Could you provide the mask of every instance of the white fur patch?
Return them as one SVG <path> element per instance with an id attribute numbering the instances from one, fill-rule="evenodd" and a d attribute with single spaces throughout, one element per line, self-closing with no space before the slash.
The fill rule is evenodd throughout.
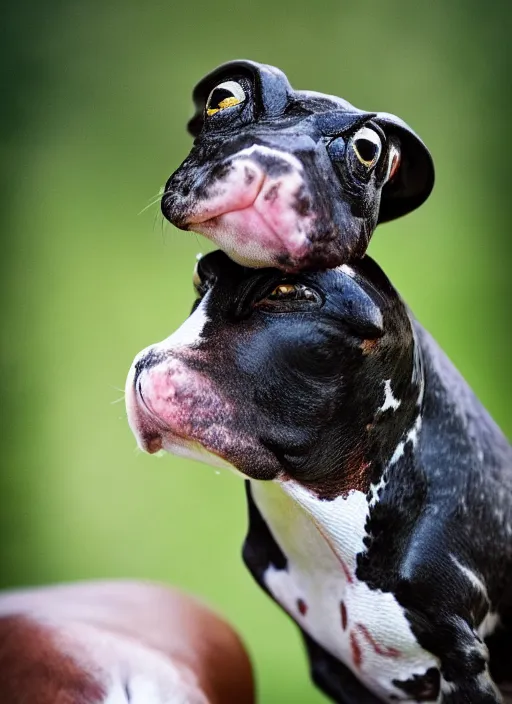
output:
<path id="1" fill-rule="evenodd" d="M 381 475 L 380 481 L 376 484 L 370 484 L 370 490 L 371 496 L 369 501 L 369 505 L 371 509 L 376 503 L 379 499 L 379 493 L 383 490 L 387 483 L 387 475 L 385 471 Z"/>
<path id="2" fill-rule="evenodd" d="M 135 674 L 125 683 L 116 682 L 104 700 L 102 704 L 207 704 L 206 698 L 192 691 L 188 684 L 184 683 L 178 672 L 169 668 L 167 675 L 168 679 L 165 683 L 155 681 L 151 676 Z"/>
<path id="3" fill-rule="evenodd" d="M 399 408 L 401 404 L 401 400 L 395 397 L 391 388 L 391 379 L 386 379 L 384 383 L 385 398 L 383 404 L 378 411 L 383 412 L 391 409 L 395 411 Z"/>
<path id="4" fill-rule="evenodd" d="M 500 621 L 500 618 L 498 614 L 494 612 L 488 612 L 480 624 L 477 629 L 478 636 L 483 639 L 490 635 L 494 632 Z"/>
<path id="5" fill-rule="evenodd" d="M 343 264 L 338 267 L 339 270 L 354 279 L 356 275 L 354 270 L 353 269 L 353 268 L 346 264 Z"/>
<path id="6" fill-rule="evenodd" d="M 388 481 L 390 468 L 403 456 L 406 444 L 410 441 L 414 448 L 418 441 L 422 422 L 421 415 L 418 415 L 413 425 L 406 435 L 404 439 L 399 442 L 387 466 L 384 470 L 377 484 L 370 484 L 370 495 L 369 506 L 372 507 L 377 503 L 379 497 L 379 493 L 386 485 Z M 383 405 L 386 406 L 386 400 Z"/>
<path id="7" fill-rule="evenodd" d="M 157 354 L 163 352 L 187 348 L 192 348 L 200 342 L 203 329 L 208 320 L 206 313 L 206 301 L 209 294 L 208 292 L 201 301 L 196 309 L 184 322 L 176 331 L 163 341 L 151 345 L 142 350 L 135 358 L 129 370 L 125 387 L 126 397 L 128 401 L 133 395 L 133 382 L 135 375 L 135 370 L 138 363 L 151 353 Z"/>
<path id="8" fill-rule="evenodd" d="M 305 171 L 302 162 L 296 157 L 288 152 L 261 145 L 254 144 L 238 152 L 233 162 L 235 165 L 237 160 L 251 157 L 255 153 L 270 156 L 286 162 L 295 169 L 300 172 Z"/>
<path id="9" fill-rule="evenodd" d="M 323 501 L 292 480 L 270 482 L 250 482 L 254 500 L 288 562 L 287 570 L 278 570 L 270 566 L 264 576 L 266 586 L 276 599 L 309 634 L 328 651 L 347 665 L 366 686 L 385 701 L 393 701 L 390 697 L 398 695 L 403 702 L 404 691 L 393 687 L 392 679 L 407 680 L 415 674 L 420 675 L 439 664 L 434 656 L 421 648 L 413 635 L 403 610 L 392 594 L 370 589 L 365 582 L 358 581 L 355 575 L 357 553 L 364 551 L 365 523 L 370 509 L 363 492 L 355 491 L 330 501 Z"/>
<path id="10" fill-rule="evenodd" d="M 227 469 L 244 480 L 248 477 L 226 460 L 203 447 L 200 443 L 193 441 L 183 441 L 179 444 L 169 441 L 164 434 L 162 441 L 162 449 L 171 454 L 200 462 L 216 468 Z"/>
<path id="11" fill-rule="evenodd" d="M 477 590 L 483 595 L 486 601 L 490 603 L 487 588 L 481 578 L 470 569 L 464 565 L 452 554 L 450 556 L 456 566 L 473 586 Z M 477 629 L 478 636 L 482 639 L 493 633 L 499 622 L 499 614 L 489 611 L 480 624 Z"/>
<path id="12" fill-rule="evenodd" d="M 156 352 L 159 348 L 170 351 L 185 348 L 192 348 L 198 344 L 201 340 L 203 330 L 209 319 L 206 314 L 206 306 L 209 295 L 209 292 L 207 292 L 196 309 L 183 323 L 178 329 L 167 338 L 161 342 L 153 346 Z"/>
<path id="13" fill-rule="evenodd" d="M 464 575 L 467 579 L 478 591 L 482 593 L 487 601 L 489 600 L 487 589 L 485 585 L 480 578 L 474 572 L 464 565 L 452 554 L 449 554 L 453 562 L 457 567 Z"/>
<path id="14" fill-rule="evenodd" d="M 419 433 L 421 429 L 422 421 L 421 415 L 418 415 L 413 426 L 407 434 L 404 440 L 400 441 L 397 446 L 389 462 L 389 466 L 391 466 L 397 462 L 404 453 L 405 447 L 408 442 L 411 442 L 414 448 L 416 446 L 419 438 Z"/>

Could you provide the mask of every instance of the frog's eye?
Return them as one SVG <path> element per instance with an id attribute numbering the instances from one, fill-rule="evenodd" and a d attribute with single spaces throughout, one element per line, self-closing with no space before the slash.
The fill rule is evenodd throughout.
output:
<path id="1" fill-rule="evenodd" d="M 381 154 L 382 148 L 382 144 L 381 139 L 377 132 L 367 127 L 363 127 L 354 135 L 351 141 L 351 147 L 359 162 L 368 169 L 374 168 Z"/>
<path id="2" fill-rule="evenodd" d="M 218 84 L 210 93 L 206 105 L 206 112 L 209 117 L 220 111 L 237 105 L 245 101 L 246 97 L 245 92 L 240 83 L 236 81 L 228 81 Z"/>

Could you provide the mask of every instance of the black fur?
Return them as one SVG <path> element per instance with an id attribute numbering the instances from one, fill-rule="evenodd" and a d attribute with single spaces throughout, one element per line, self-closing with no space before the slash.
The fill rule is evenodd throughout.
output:
<path id="1" fill-rule="evenodd" d="M 510 445 L 450 362 L 413 317 L 376 263 L 366 256 L 351 268 L 289 276 L 271 269 L 251 270 L 237 265 L 217 251 L 200 259 L 198 288 L 207 317 L 200 339 L 190 350 L 158 348 L 137 361 L 135 380 L 172 358 L 201 374 L 233 410 L 216 416 L 223 432 L 211 433 L 211 426 L 191 412 L 187 417 L 186 436 L 228 460 L 251 479 L 295 479 L 326 503 L 355 489 L 372 494 L 371 484 L 386 479 L 369 513 L 364 550 L 357 557 L 356 577 L 372 589 L 392 593 L 403 608 L 418 643 L 437 658 L 438 666 L 423 675 L 393 682 L 408 701 L 434 701 L 443 682 L 443 704 L 495 704 L 501 700 L 488 675 L 487 664 L 498 685 L 509 683 L 512 604 L 512 453 Z M 342 663 L 304 633 L 314 681 L 335 701 L 351 704 L 378 701 Z M 264 575 L 270 564 L 277 570 L 288 570 L 288 560 L 251 498 L 248 489 L 249 529 L 243 552 L 247 567 L 265 590 Z M 282 301 L 268 296 L 277 285 L 295 283 L 298 294 Z M 384 400 L 383 380 L 389 380 L 400 407 L 381 411 Z M 484 641 L 477 631 L 491 612 L 500 622 Z M 185 434 L 180 427 L 168 431 Z M 199 396 L 193 403 L 208 402 Z"/>

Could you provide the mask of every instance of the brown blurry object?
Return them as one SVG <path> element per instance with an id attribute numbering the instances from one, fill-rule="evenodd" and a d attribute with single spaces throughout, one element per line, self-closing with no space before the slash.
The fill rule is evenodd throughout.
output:
<path id="1" fill-rule="evenodd" d="M 2 593 L 0 597 L 0 704 L 95 704 L 117 694 L 116 700 L 144 704 L 169 704 L 173 701 L 190 704 L 253 703 L 254 699 L 251 665 L 240 639 L 226 622 L 192 597 L 162 586 L 146 583 L 112 581 L 50 587 Z"/>

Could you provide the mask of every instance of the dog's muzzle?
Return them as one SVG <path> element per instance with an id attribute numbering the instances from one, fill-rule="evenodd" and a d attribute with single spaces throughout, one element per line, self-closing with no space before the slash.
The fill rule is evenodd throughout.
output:
<path id="1" fill-rule="evenodd" d="M 208 379 L 198 372 L 189 368 L 185 361 L 174 355 L 151 347 L 140 354 L 133 363 L 126 384 L 126 403 L 129 424 L 141 449 L 152 454 L 162 449 L 176 454 L 197 455 L 205 450 L 215 453 L 221 449 L 218 441 L 219 425 L 224 429 L 228 421 L 228 405 L 214 389 Z"/>

